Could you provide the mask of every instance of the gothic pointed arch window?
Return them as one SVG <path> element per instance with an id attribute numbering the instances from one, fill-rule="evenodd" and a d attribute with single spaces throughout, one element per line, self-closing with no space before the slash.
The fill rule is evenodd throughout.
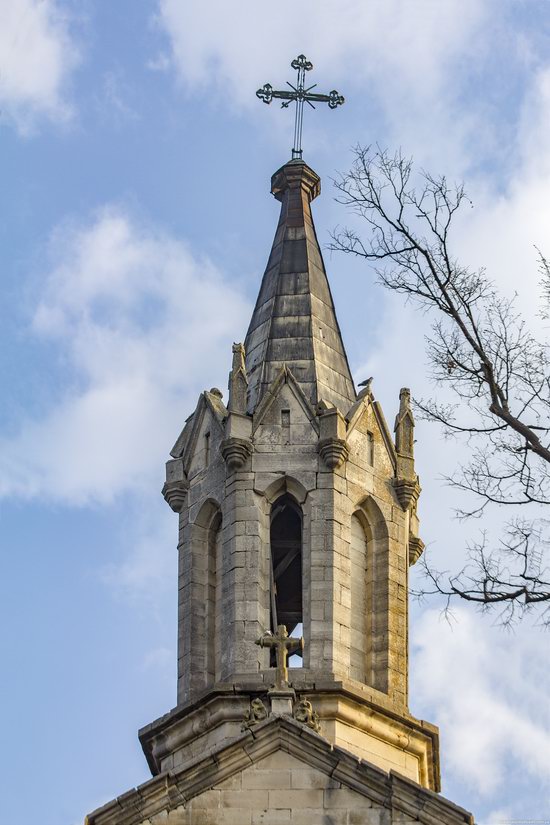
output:
<path id="1" fill-rule="evenodd" d="M 207 682 L 212 683 L 221 680 L 222 650 L 222 520 L 221 514 L 218 510 L 214 515 L 209 525 L 207 537 L 207 609 L 206 613 L 207 671 Z"/>
<path id="2" fill-rule="evenodd" d="M 272 506 L 270 532 L 271 584 L 271 629 L 276 631 L 277 625 L 284 624 L 290 634 L 303 620 L 302 577 L 302 510 L 293 497 L 287 493 L 276 500 Z"/>
<path id="3" fill-rule="evenodd" d="M 367 657 L 368 633 L 367 618 L 368 614 L 367 595 L 367 566 L 368 562 L 367 547 L 367 536 L 362 518 L 355 512 L 351 518 L 350 564 L 350 674 L 351 678 L 364 683 L 367 681 Z"/>

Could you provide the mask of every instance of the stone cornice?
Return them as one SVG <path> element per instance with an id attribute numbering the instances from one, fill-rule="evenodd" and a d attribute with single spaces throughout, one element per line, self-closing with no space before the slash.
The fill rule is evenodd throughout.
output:
<path id="1" fill-rule="evenodd" d="M 318 451 L 325 465 L 331 470 L 339 468 L 347 459 L 349 455 L 349 447 L 346 441 L 340 438 L 327 438 L 321 440 L 318 445 Z"/>
<path id="2" fill-rule="evenodd" d="M 421 538 L 415 535 L 409 534 L 409 551 L 408 555 L 409 559 L 409 566 L 414 565 L 418 561 L 424 550 L 425 545 Z"/>
<path id="3" fill-rule="evenodd" d="M 189 486 L 187 480 L 175 480 L 177 481 L 166 482 L 161 491 L 164 498 L 174 512 L 180 513 L 185 503 L 187 497 Z"/>
<path id="4" fill-rule="evenodd" d="M 230 437 L 223 440 L 221 446 L 222 455 L 230 472 L 233 472 L 242 468 L 248 459 L 252 455 L 253 449 L 252 445 L 249 440 L 236 437 Z"/>
<path id="5" fill-rule="evenodd" d="M 403 708 L 395 706 L 385 695 L 378 692 L 358 689 L 353 683 L 341 682 L 320 678 L 300 681 L 292 675 L 296 696 L 310 700 L 321 722 L 339 722 L 354 728 L 360 733 L 387 743 L 391 747 L 410 754 L 418 761 L 420 782 L 426 787 L 440 790 L 439 762 L 439 733 L 437 727 L 414 718 Z M 240 729 L 244 713 L 248 709 L 252 698 L 266 696 L 269 682 L 254 681 L 250 678 L 249 684 L 221 685 L 204 693 L 194 702 L 177 708 L 139 731 L 139 737 L 152 774 L 160 774 L 170 754 L 192 752 L 204 747 L 205 737 L 223 728 L 226 736 L 234 736 Z M 235 733 L 227 733 L 231 727 Z"/>
<path id="6" fill-rule="evenodd" d="M 394 772 L 387 773 L 339 748 L 333 746 L 309 728 L 286 717 L 272 717 L 219 748 L 179 769 L 162 774 L 110 802 L 87 817 L 85 825 L 137 825 L 162 812 L 186 805 L 189 800 L 241 771 L 275 751 L 283 750 L 386 809 L 407 814 L 422 825 L 473 825 L 473 817 L 466 811 L 443 798 Z"/>
<path id="7" fill-rule="evenodd" d="M 412 503 L 418 500 L 421 490 L 418 481 L 417 477 L 414 479 L 397 478 L 392 481 L 400 504 L 404 511 L 408 510 Z"/>

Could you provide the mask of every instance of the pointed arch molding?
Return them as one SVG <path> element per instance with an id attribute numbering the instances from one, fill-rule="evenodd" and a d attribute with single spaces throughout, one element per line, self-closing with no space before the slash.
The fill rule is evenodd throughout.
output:
<path id="1" fill-rule="evenodd" d="M 363 525 L 368 539 L 388 540 L 389 534 L 387 523 L 383 513 L 381 509 L 371 495 L 364 497 L 357 502 L 352 513 L 357 516 Z"/>
<path id="2" fill-rule="evenodd" d="M 263 489 L 259 487 L 255 487 L 255 491 L 264 496 L 268 503 L 271 505 L 281 496 L 287 493 L 291 495 L 301 507 L 305 502 L 309 492 L 299 480 L 291 476 L 284 475 L 268 483 Z"/>
<path id="3" fill-rule="evenodd" d="M 365 669 L 366 683 L 387 694 L 390 690 L 388 667 L 390 638 L 390 541 L 388 525 L 381 509 L 371 496 L 365 496 L 355 506 L 351 515 L 357 518 L 364 530 L 366 539 L 365 577 L 366 591 L 366 610 L 367 620 L 365 628 L 366 637 L 364 647 L 366 656 Z"/>
<path id="4" fill-rule="evenodd" d="M 302 524 L 302 542 L 301 546 L 302 568 L 302 613 L 303 633 L 305 640 L 305 649 L 303 657 L 303 664 L 306 669 L 311 665 L 311 637 L 310 633 L 311 615 L 311 496 L 303 483 L 293 476 L 283 475 L 276 478 L 270 475 L 265 478 L 265 483 L 255 487 L 255 493 L 260 496 L 263 502 L 261 518 L 263 542 L 269 566 L 270 560 L 270 533 L 271 515 L 275 502 L 286 494 L 292 497 L 301 510 Z"/>
<path id="5" fill-rule="evenodd" d="M 220 670 L 220 662 L 215 661 L 221 648 L 219 639 L 216 645 L 216 634 L 220 624 L 216 617 L 220 615 L 223 606 L 219 604 L 216 595 L 222 591 L 217 580 L 222 574 L 222 551 L 218 552 L 217 534 L 222 528 L 222 510 L 219 503 L 213 498 L 208 498 L 201 506 L 193 522 L 189 526 L 190 532 L 189 555 L 180 560 L 181 567 L 186 569 L 185 593 L 180 593 L 180 622 L 183 632 L 183 651 L 190 658 L 182 667 L 183 679 L 187 682 L 186 691 L 202 690 L 216 681 L 216 676 Z"/>
<path id="6" fill-rule="evenodd" d="M 221 508 L 219 503 L 215 499 L 210 497 L 204 501 L 191 527 L 197 527 L 207 529 L 210 527 L 216 515 L 221 513 Z"/>

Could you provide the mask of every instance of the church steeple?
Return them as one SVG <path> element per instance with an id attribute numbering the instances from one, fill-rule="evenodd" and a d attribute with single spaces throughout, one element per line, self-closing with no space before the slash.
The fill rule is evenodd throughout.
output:
<path id="1" fill-rule="evenodd" d="M 474 825 L 471 815 L 432 793 L 440 790 L 438 729 L 412 716 L 408 707 L 408 570 L 423 550 L 416 507 L 421 488 L 414 467 L 413 424 L 409 390 L 402 389 L 394 443 L 370 382 L 356 395 L 309 206 L 320 191 L 320 177 L 300 158 L 303 103 L 322 102 L 334 109 L 345 101 L 336 91 L 321 95 L 304 84 L 312 65 L 302 54 L 291 64 L 298 72 L 297 85 L 277 92 L 267 83 L 256 95 L 267 103 L 276 98 L 296 105 L 293 159 L 272 175 L 271 192 L 282 203 L 279 223 L 244 345 L 234 343 L 226 404 L 218 388 L 203 392 L 170 453 L 163 496 L 178 516 L 178 706 L 140 731 L 140 739 L 154 778 L 88 816 L 86 825 L 142 825 L 159 820 L 184 824 L 244 822 L 384 822 L 390 825 Z"/>
<path id="2" fill-rule="evenodd" d="M 295 159 L 282 166 L 272 177 L 271 192 L 281 203 L 280 218 L 265 273 L 245 341 L 246 365 L 249 382 L 248 412 L 252 413 L 285 363 L 312 405 L 324 400 L 334 404 L 344 413 L 355 403 L 356 395 L 313 222 L 310 203 L 320 193 L 320 178 L 303 160 Z"/>
<path id="3" fill-rule="evenodd" d="M 272 178 L 272 192 L 281 203 L 281 217 L 244 346 L 234 343 L 227 404 L 218 389 L 205 390 L 172 451 L 163 492 L 170 506 L 179 513 L 180 535 L 178 708 L 141 735 L 153 772 L 170 770 L 177 760 L 188 760 L 199 703 L 208 702 L 204 748 L 249 729 L 264 718 L 293 717 L 319 732 L 327 740 L 388 771 L 397 769 L 426 788 L 439 788 L 437 731 L 408 712 L 408 567 L 422 552 L 416 505 L 420 489 L 413 462 L 413 421 L 406 389 L 401 392 L 395 444 L 369 383 L 359 394 L 355 392 L 309 207 L 319 191 L 319 176 L 299 157 L 285 164 Z M 297 634 L 304 637 L 302 667 L 276 670 L 270 640 L 297 648 Z"/>

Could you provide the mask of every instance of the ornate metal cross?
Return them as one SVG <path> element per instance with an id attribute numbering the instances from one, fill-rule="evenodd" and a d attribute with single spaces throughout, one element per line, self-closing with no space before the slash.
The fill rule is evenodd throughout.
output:
<path id="1" fill-rule="evenodd" d="M 329 108 L 333 109 L 344 103 L 344 97 L 334 89 L 328 94 L 312 93 L 311 90 L 315 88 L 317 84 L 305 88 L 305 73 L 313 69 L 313 64 L 302 54 L 292 61 L 291 67 L 298 72 L 296 87 L 287 81 L 291 91 L 281 90 L 276 90 L 268 83 L 256 91 L 256 95 L 265 103 L 270 104 L 273 98 L 282 99 L 282 107 L 287 108 L 291 102 L 296 102 L 294 134 L 294 145 L 292 151 L 292 158 L 302 158 L 302 145 L 303 108 L 305 102 L 315 109 L 314 102 L 328 103 Z"/>
<path id="2" fill-rule="evenodd" d="M 288 655 L 299 650 L 303 651 L 304 643 L 302 637 L 298 638 L 290 638 L 285 625 L 278 625 L 276 634 L 267 633 L 255 642 L 261 647 L 275 648 L 277 670 L 275 688 L 282 689 L 288 687 L 288 672 L 287 659 Z"/>

